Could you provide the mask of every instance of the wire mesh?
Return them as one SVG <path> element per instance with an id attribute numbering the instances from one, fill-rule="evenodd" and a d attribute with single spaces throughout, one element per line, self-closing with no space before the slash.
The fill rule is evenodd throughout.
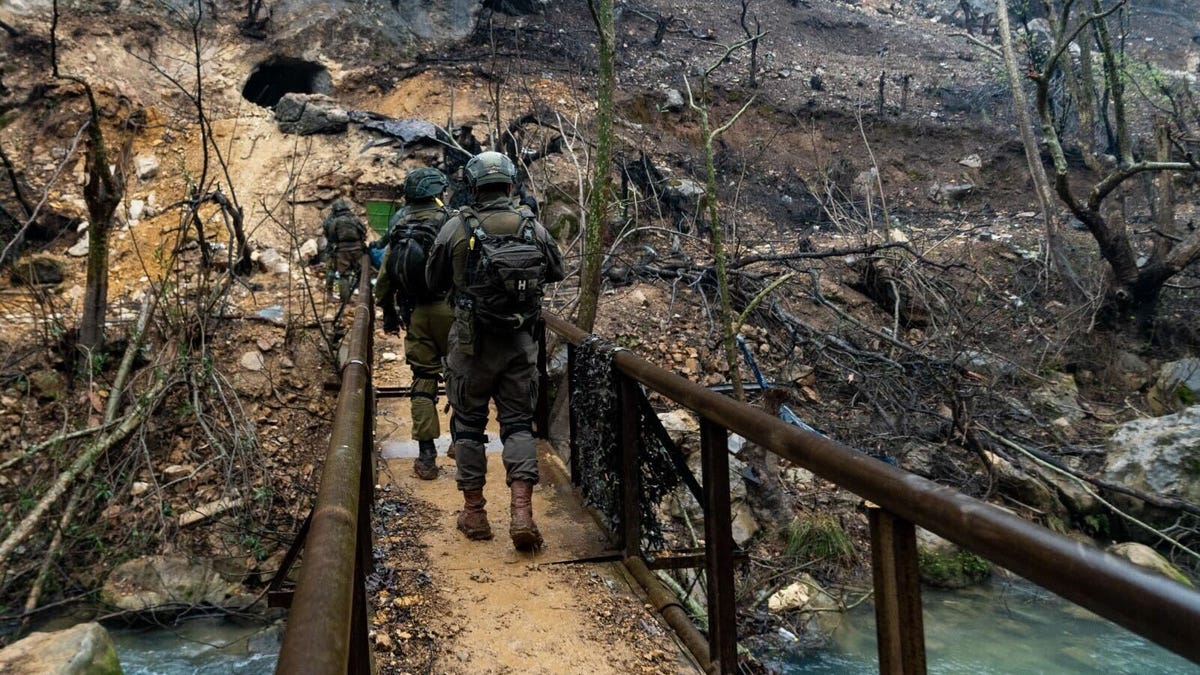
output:
<path id="1" fill-rule="evenodd" d="M 620 431 L 622 422 L 618 383 L 619 374 L 613 366 L 613 356 L 622 348 L 595 336 L 590 336 L 577 347 L 570 377 L 570 412 L 574 423 L 577 477 L 585 502 L 599 512 L 605 525 L 613 533 L 622 532 L 622 497 Z M 641 546 L 644 551 L 660 551 L 666 548 L 659 506 L 665 496 L 682 483 L 671 453 L 676 450 L 667 446 L 669 440 L 652 408 L 643 399 L 636 407 L 638 415 L 640 492 L 637 499 L 641 509 L 642 539 Z M 640 386 L 636 388 L 639 397 L 645 398 Z"/>

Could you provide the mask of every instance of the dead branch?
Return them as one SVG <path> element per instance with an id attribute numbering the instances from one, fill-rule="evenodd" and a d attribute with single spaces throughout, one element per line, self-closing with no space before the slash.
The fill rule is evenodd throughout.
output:
<path id="1" fill-rule="evenodd" d="M 113 431 L 99 439 L 77 457 L 67 469 L 60 474 L 38 503 L 0 544 L 0 579 L 6 575 L 9 558 L 15 548 L 27 538 L 39 524 L 49 509 L 96 460 L 111 449 L 119 445 L 147 420 L 152 412 L 156 409 L 168 387 L 176 380 L 160 375 L 151 390 L 142 395 L 133 409 Z"/>

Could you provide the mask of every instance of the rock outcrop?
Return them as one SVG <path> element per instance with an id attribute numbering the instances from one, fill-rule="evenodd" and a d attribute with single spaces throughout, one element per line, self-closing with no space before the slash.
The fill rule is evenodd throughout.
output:
<path id="1" fill-rule="evenodd" d="M 12 675 L 119 675 L 123 672 L 113 643 L 107 631 L 99 623 L 84 623 L 65 630 L 50 632 L 36 632 L 0 650 L 0 673 Z"/>
<path id="2" fill-rule="evenodd" d="M 1200 406 L 1192 406 L 1178 413 L 1155 418 L 1134 420 L 1121 425 L 1108 441 L 1104 477 L 1108 479 L 1148 493 L 1184 500 L 1193 503 L 1200 503 Z"/>
<path id="3" fill-rule="evenodd" d="M 320 94 L 306 94 L 290 93 L 283 96 L 275 106 L 275 116 L 281 132 L 288 134 L 305 135 L 342 133 L 348 128 L 349 117 L 345 110 L 339 108 L 330 97 Z"/>

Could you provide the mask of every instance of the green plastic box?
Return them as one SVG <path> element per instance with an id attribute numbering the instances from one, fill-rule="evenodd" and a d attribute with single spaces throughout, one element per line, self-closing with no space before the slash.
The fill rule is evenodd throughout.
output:
<path id="1" fill-rule="evenodd" d="M 369 226 L 377 233 L 381 236 L 385 235 L 391 218 L 398 209 L 396 203 L 392 201 L 387 201 L 375 200 L 366 202 L 366 211 Z"/>

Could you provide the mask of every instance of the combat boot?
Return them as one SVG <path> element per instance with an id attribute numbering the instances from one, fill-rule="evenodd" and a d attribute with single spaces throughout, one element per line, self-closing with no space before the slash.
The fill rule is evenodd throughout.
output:
<path id="1" fill-rule="evenodd" d="M 464 500 L 464 508 L 459 514 L 457 520 L 457 527 L 469 540 L 490 540 L 493 536 L 484 507 L 486 503 L 481 489 L 463 490 Z"/>
<path id="2" fill-rule="evenodd" d="M 532 499 L 533 483 L 521 480 L 515 480 L 511 482 L 510 536 L 515 548 L 522 551 L 536 550 L 542 546 L 543 539 L 533 519 L 532 508 Z"/>
<path id="3" fill-rule="evenodd" d="M 419 454 L 414 464 L 414 472 L 421 480 L 433 480 L 437 478 L 438 474 L 438 470 L 436 464 L 436 448 L 433 440 L 418 440 L 419 448 Z"/>

